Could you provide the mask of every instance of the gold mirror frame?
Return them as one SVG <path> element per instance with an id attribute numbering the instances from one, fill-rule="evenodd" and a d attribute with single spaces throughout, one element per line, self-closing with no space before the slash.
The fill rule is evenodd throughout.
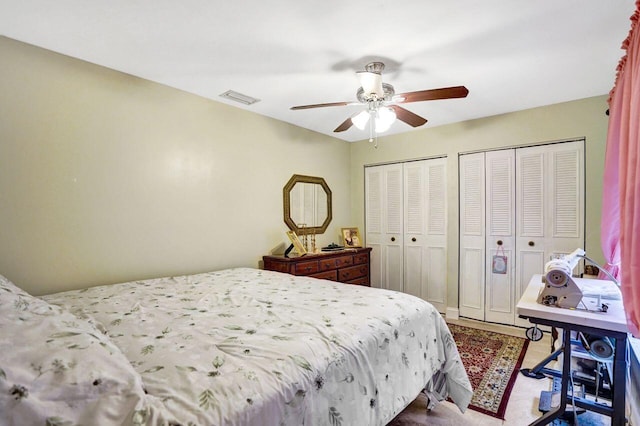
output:
<path id="1" fill-rule="evenodd" d="M 294 174 L 283 188 L 284 221 L 290 229 L 298 235 L 315 234 L 321 234 L 325 232 L 332 219 L 332 192 L 324 179 L 319 177 L 300 175 Z M 321 186 L 326 194 L 327 198 L 327 216 L 321 226 L 299 228 L 295 222 L 291 217 L 290 195 L 292 188 L 298 183 L 304 183 L 317 184 Z"/>

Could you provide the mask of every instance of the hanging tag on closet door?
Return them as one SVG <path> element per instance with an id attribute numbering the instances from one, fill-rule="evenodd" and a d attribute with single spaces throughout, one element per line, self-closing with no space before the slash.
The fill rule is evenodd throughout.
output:
<path id="1" fill-rule="evenodd" d="M 507 268 L 508 260 L 503 248 L 502 245 L 498 245 L 497 254 L 493 256 L 492 263 L 492 272 L 495 274 L 507 274 Z"/>

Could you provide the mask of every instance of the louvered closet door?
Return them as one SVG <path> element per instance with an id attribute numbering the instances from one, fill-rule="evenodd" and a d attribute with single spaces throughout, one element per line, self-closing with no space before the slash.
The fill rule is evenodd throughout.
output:
<path id="1" fill-rule="evenodd" d="M 516 178 L 516 186 L 518 190 L 516 208 L 518 212 L 517 217 L 517 230 L 516 249 L 518 256 L 517 261 L 519 266 L 516 279 L 516 287 L 517 301 L 521 297 L 533 274 L 544 274 L 544 265 L 549 256 L 548 251 L 551 246 L 551 241 L 547 241 L 545 229 L 546 216 L 545 211 L 545 183 L 547 179 L 545 167 L 545 161 L 546 153 L 544 147 L 532 147 L 518 150 L 516 154 L 517 173 Z M 517 318 L 516 324 L 522 326 L 531 326 L 528 320 Z"/>
<path id="2" fill-rule="evenodd" d="M 584 247 L 584 141 L 575 141 L 542 146 L 518 149 L 516 155 L 517 170 L 516 183 L 518 195 L 517 202 L 516 250 L 518 254 L 518 273 L 516 279 L 516 301 L 520 298 L 533 275 L 543 273 L 545 263 L 554 256 L 569 253 L 576 249 Z M 529 323 L 516 317 L 516 324 L 525 326 Z"/>
<path id="3" fill-rule="evenodd" d="M 546 224 L 546 232 L 553 240 L 552 251 L 548 257 L 569 253 L 578 248 L 584 248 L 585 187 L 584 182 L 584 141 L 573 142 L 551 145 L 548 150 L 547 155 L 548 160 L 547 173 L 549 177 L 549 185 L 547 189 L 550 195 L 545 210 L 547 217 L 552 217 L 552 222 Z"/>
<path id="4" fill-rule="evenodd" d="M 459 200 L 460 222 L 459 273 L 459 315 L 466 317 L 484 321 L 485 309 L 485 252 L 486 248 L 485 241 L 485 153 L 464 154 L 459 157 Z"/>
<path id="5" fill-rule="evenodd" d="M 446 311 L 447 255 L 446 232 L 446 158 L 441 158 L 404 163 L 404 291 L 430 302 L 441 312 Z"/>
<path id="6" fill-rule="evenodd" d="M 373 249 L 371 255 L 371 277 L 373 286 L 399 291 L 403 291 L 403 189 L 403 169 L 401 163 L 381 166 L 369 167 L 365 168 L 365 183 L 366 237 L 367 245 Z"/>
<path id="7" fill-rule="evenodd" d="M 515 251 L 515 184 L 514 180 L 515 154 L 513 149 L 488 152 L 485 155 L 486 179 L 486 256 L 485 320 L 505 324 L 514 324 L 515 312 L 514 276 L 516 272 Z M 506 256 L 506 269 L 503 274 L 493 268 L 494 256 Z"/>

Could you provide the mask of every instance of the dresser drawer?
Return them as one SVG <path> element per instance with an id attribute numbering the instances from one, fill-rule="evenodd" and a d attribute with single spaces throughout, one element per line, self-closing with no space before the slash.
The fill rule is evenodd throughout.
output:
<path id="1" fill-rule="evenodd" d="M 356 254 L 354 257 L 354 264 L 359 264 L 368 263 L 369 261 L 369 254 L 367 253 L 362 253 L 360 254 Z"/>
<path id="2" fill-rule="evenodd" d="M 295 264 L 294 271 L 294 275 L 309 275 L 315 273 L 319 271 L 318 266 L 318 261 L 313 261 L 299 262 Z"/>
<path id="3" fill-rule="evenodd" d="M 288 263 L 280 262 L 269 261 L 265 261 L 264 265 L 264 269 L 279 272 L 288 273 L 290 272 L 290 268 Z"/>
<path id="4" fill-rule="evenodd" d="M 342 269 L 338 271 L 338 277 L 339 281 L 343 282 L 347 282 L 355 279 L 360 277 L 367 276 L 369 271 L 369 264 L 365 265 L 359 265 L 346 268 Z"/>
<path id="5" fill-rule="evenodd" d="M 334 281 L 338 281 L 338 275 L 337 270 L 329 270 L 331 271 L 320 272 L 309 276 L 316 278 L 329 280 Z"/>
<path id="6" fill-rule="evenodd" d="M 362 277 L 352 280 L 345 282 L 348 284 L 354 284 L 366 286 L 370 286 L 369 279 L 367 276 L 363 276 L 365 277 Z"/>
<path id="7" fill-rule="evenodd" d="M 346 266 L 353 265 L 353 255 L 345 255 L 347 256 L 342 256 L 334 258 L 320 260 L 320 271 L 323 271 L 333 269 L 341 268 Z"/>

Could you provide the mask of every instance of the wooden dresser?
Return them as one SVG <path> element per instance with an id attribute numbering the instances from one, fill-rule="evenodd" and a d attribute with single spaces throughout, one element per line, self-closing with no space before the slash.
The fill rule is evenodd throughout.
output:
<path id="1" fill-rule="evenodd" d="M 297 275 L 301 275 L 353 284 L 370 286 L 370 256 L 371 248 L 356 248 L 330 252 L 324 252 L 317 254 L 307 254 L 303 256 L 292 256 L 286 258 L 282 255 L 273 255 L 263 256 L 264 269 Z"/>

